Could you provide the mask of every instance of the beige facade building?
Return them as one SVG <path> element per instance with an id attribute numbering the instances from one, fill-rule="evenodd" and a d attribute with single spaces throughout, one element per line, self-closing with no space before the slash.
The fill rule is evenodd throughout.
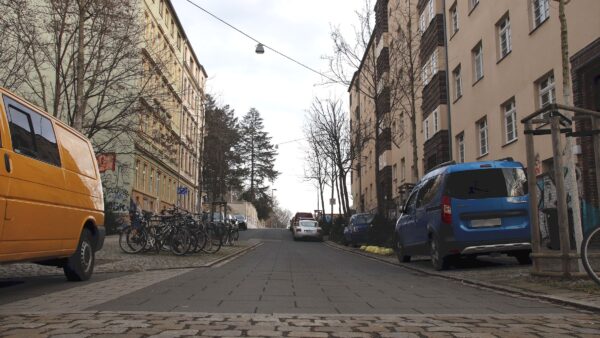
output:
<path id="1" fill-rule="evenodd" d="M 550 102 L 563 103 L 560 33 L 557 2 L 549 0 L 418 0 L 411 1 L 379 0 L 375 7 L 376 24 L 370 47 L 375 52 L 366 54 L 349 90 L 351 99 L 351 119 L 364 121 L 375 120 L 376 103 L 360 94 L 357 86 L 369 57 L 385 55 L 385 43 L 394 40 L 394 22 L 402 22 L 406 15 L 396 20 L 394 11 L 406 11 L 407 6 L 414 6 L 417 14 L 410 17 L 418 23 L 421 78 L 419 110 L 417 118 L 417 135 L 419 176 L 434 166 L 449 160 L 460 162 L 493 160 L 510 157 L 525 164 L 525 144 L 521 119 Z M 572 97 L 574 105 L 600 111 L 600 20 L 596 17 L 600 10 L 600 0 L 578 0 L 569 2 L 566 8 L 573 89 Z M 354 208 L 360 211 L 375 210 L 376 203 L 371 186 L 378 182 L 384 191 L 385 200 L 393 199 L 395 208 L 402 202 L 403 184 L 416 182 L 409 172 L 412 159 L 409 138 L 405 137 L 398 142 L 391 142 L 389 157 L 381 162 L 379 174 L 372 171 L 374 144 L 367 145 L 355 163 L 352 181 Z M 598 206 L 594 175 L 599 165 L 593 163 L 593 146 L 582 137 L 574 149 L 583 181 L 583 198 L 592 206 Z M 552 158 L 549 136 L 535 136 L 538 163 L 537 172 L 542 174 L 551 168 Z M 399 132 L 410 133 L 410 128 L 392 128 L 391 140 L 397 140 Z M 406 120 L 399 118 L 402 114 L 391 110 L 397 124 L 406 125 Z M 389 69 L 393 69 L 394 56 L 386 56 L 390 62 Z M 577 128 L 586 127 L 586 122 L 577 122 Z M 395 48 L 389 48 L 388 55 L 393 54 Z"/>
<path id="2" fill-rule="evenodd" d="M 146 211 L 157 212 L 176 205 L 183 209 L 196 212 L 200 211 L 199 182 L 202 138 L 204 127 L 203 101 L 206 72 L 197 58 L 173 7 L 170 0 L 140 0 L 142 21 L 145 27 L 145 44 L 140 53 L 144 63 L 145 85 L 152 89 L 150 94 L 143 98 L 134 118 L 139 119 L 139 131 L 133 139 L 133 144 L 122 144 L 123 149 L 115 149 L 116 174 L 110 170 L 103 172 L 103 180 L 109 191 L 113 185 L 121 193 L 117 196 L 111 196 L 115 201 L 118 211 L 122 211 L 132 198 Z"/>

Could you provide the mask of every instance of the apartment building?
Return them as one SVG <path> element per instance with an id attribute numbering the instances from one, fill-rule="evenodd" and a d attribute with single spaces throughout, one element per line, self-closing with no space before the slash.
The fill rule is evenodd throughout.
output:
<path id="1" fill-rule="evenodd" d="M 133 118 L 139 120 L 139 129 L 134 137 L 128 136 L 120 143 L 120 148 L 109 154 L 101 154 L 100 157 L 108 157 L 113 167 L 101 168 L 108 201 L 113 203 L 113 211 L 123 211 L 130 198 L 138 203 L 144 211 L 157 212 L 176 205 L 184 210 L 195 211 L 200 210 L 199 184 L 201 144 L 204 126 L 203 100 L 206 72 L 198 60 L 173 7 L 170 0 L 140 0 L 141 18 L 145 27 L 145 42 L 140 54 L 143 59 L 144 72 L 145 76 L 142 83 L 152 89 L 141 100 L 139 107 L 135 109 Z M 114 194 L 114 189 L 120 193 Z"/>
<path id="2" fill-rule="evenodd" d="M 465 1 L 445 1 L 449 77 L 451 120 L 454 159 L 458 162 L 499 159 L 509 157 L 526 164 L 525 141 L 521 119 L 547 104 L 564 102 L 560 33 L 557 2 L 549 0 L 507 0 L 503 1 L 473 0 Z M 600 21 L 597 14 L 600 10 L 600 2 L 593 0 L 570 1 L 566 8 L 568 27 L 569 52 L 571 59 L 574 105 L 600 111 Z M 574 149 L 582 175 L 583 200 L 598 205 L 594 173 L 599 164 L 593 164 L 593 149 L 591 138 L 581 138 Z M 540 175 L 552 168 L 552 153 L 550 136 L 535 136 L 537 171 Z M 577 128 L 586 127 L 584 122 L 579 122 Z"/>
<path id="3" fill-rule="evenodd" d="M 358 122 L 378 121 L 377 114 L 391 112 L 391 146 L 374 149 L 374 142 L 367 143 L 354 163 L 352 190 L 355 210 L 374 211 L 377 202 L 372 185 L 379 183 L 384 201 L 392 200 L 396 207 L 403 203 L 404 195 L 418 178 L 411 174 L 411 164 L 416 163 L 419 177 L 434 166 L 452 159 L 458 162 L 499 159 L 509 157 L 525 163 L 525 147 L 521 119 L 548 103 L 563 102 L 560 33 L 560 23 L 558 19 L 558 3 L 550 0 L 417 0 L 411 1 L 379 0 L 374 7 L 376 22 L 370 45 L 349 89 L 351 105 L 350 110 L 355 138 Z M 599 110 L 600 23 L 595 14 L 600 12 L 600 2 L 593 0 L 570 1 L 566 8 L 573 86 L 573 104 L 585 108 Z M 395 76 L 399 61 L 393 54 L 398 52 L 399 25 L 407 25 L 409 17 L 417 26 L 420 79 L 417 106 L 415 136 L 418 149 L 415 162 L 411 144 L 412 129 L 407 127 L 406 105 L 388 104 L 387 92 L 392 92 L 399 83 L 385 75 L 386 71 Z M 593 161 L 593 145 L 582 138 L 575 149 L 580 166 L 584 199 L 598 206 L 594 175 L 597 165 Z M 538 163 L 537 172 L 541 174 L 552 168 L 552 153 L 549 136 L 539 136 L 535 138 Z M 376 103 L 372 95 L 361 94 L 361 75 L 376 73 L 378 80 Z M 375 134 L 385 145 L 386 128 L 379 128 Z M 373 172 L 374 155 L 379 162 L 379 173 Z M 370 58 L 374 58 L 377 71 L 369 71 Z M 589 122 L 577 122 L 577 128 L 589 128 Z"/>

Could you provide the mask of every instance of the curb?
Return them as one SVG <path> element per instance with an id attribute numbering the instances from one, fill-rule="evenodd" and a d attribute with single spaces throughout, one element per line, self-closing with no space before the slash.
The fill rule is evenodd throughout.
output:
<path id="1" fill-rule="evenodd" d="M 151 271 L 172 270 L 188 269 L 201 268 L 209 268 L 222 262 L 227 260 L 231 260 L 248 252 L 265 243 L 261 242 L 257 242 L 245 248 L 225 256 L 219 258 L 215 260 L 208 263 L 196 265 L 191 265 L 174 267 L 152 268 L 145 269 L 141 270 L 133 270 L 115 271 L 99 272 L 95 272 L 98 274 L 121 273 Z"/>
<path id="2" fill-rule="evenodd" d="M 516 295 L 535 299 L 542 300 L 556 304 L 570 306 L 594 312 L 600 312 L 600 305 L 590 303 L 551 295 L 538 294 L 520 289 L 506 286 L 500 286 L 477 280 L 447 275 L 435 272 L 398 262 L 394 263 L 373 255 L 368 254 L 340 246 L 329 241 L 325 242 L 325 244 L 332 248 L 342 251 L 344 251 L 358 255 L 376 260 L 380 262 L 399 267 L 431 276 L 437 277 L 460 282 L 465 284 L 482 288 L 498 292 L 510 293 L 512 295 Z"/>

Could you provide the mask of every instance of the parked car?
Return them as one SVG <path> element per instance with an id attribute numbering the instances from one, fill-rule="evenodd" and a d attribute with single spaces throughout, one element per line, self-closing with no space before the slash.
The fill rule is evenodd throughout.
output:
<path id="1" fill-rule="evenodd" d="M 322 241 L 323 239 L 323 231 L 319 226 L 317 221 L 313 220 L 303 219 L 304 220 L 299 220 L 298 224 L 294 227 L 293 232 L 293 236 L 294 240 L 310 238 L 315 239 Z"/>
<path id="2" fill-rule="evenodd" d="M 298 225 L 300 220 L 314 220 L 313 214 L 309 212 L 297 212 L 294 216 L 290 221 L 290 229 L 294 234 L 294 228 Z"/>
<path id="3" fill-rule="evenodd" d="M 75 281 L 88 280 L 94 272 L 95 252 L 102 248 L 105 234 L 103 194 L 100 175 L 91 143 L 83 135 L 35 106 L 0 87 L 0 161 L 4 162 L 0 166 L 0 263 L 27 261 L 62 267 L 68 280 Z"/>
<path id="4" fill-rule="evenodd" d="M 240 230 L 247 230 L 247 224 L 246 217 L 243 215 L 236 215 L 234 216 L 237 221 L 239 229 Z"/>
<path id="5" fill-rule="evenodd" d="M 463 256 L 474 257 L 478 255 L 496 253 L 504 253 L 514 256 L 522 264 L 530 263 L 530 235 L 527 186 L 526 174 L 521 163 L 505 160 L 442 165 L 428 173 L 419 181 L 411 192 L 396 224 L 394 235 L 395 249 L 400 261 L 409 262 L 412 255 L 430 255 L 434 268 L 439 270 L 448 268 L 452 258 Z"/>
<path id="6" fill-rule="evenodd" d="M 367 236 L 368 230 L 371 225 L 373 221 L 375 216 L 373 214 L 365 213 L 358 214 L 352 215 L 349 221 L 349 225 L 344 228 L 342 241 L 345 246 L 349 244 L 355 246 L 363 243 L 367 241 Z"/>

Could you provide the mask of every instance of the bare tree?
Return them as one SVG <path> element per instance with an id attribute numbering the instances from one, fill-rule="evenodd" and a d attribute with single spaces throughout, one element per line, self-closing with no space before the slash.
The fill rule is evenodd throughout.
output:
<path id="1" fill-rule="evenodd" d="M 0 86 L 14 91 L 25 79 L 27 70 L 29 65 L 26 58 L 21 57 L 20 51 L 29 48 L 23 43 L 25 42 L 19 40 L 17 35 L 14 31 L 9 22 L 0 19 L 0 66 Z M 0 0 L 0 8 L 4 8 L 12 0 Z"/>
<path id="2" fill-rule="evenodd" d="M 28 66 L 23 80 L 17 87 L 19 93 L 77 129 L 93 141 L 96 151 L 101 152 L 108 148 L 118 148 L 118 142 L 125 138 L 132 138 L 144 133 L 142 115 L 154 115 L 167 121 L 171 118 L 168 112 L 176 108 L 176 102 L 165 99 L 173 96 L 166 84 L 175 71 L 165 45 L 155 44 L 156 37 L 149 34 L 144 23 L 144 16 L 138 3 L 134 1 L 107 0 L 103 1 L 81 0 L 42 0 L 34 2 L 23 0 L 11 0 L 0 3 L 3 14 L 0 24 L 10 26 L 17 42 L 22 48 L 19 56 Z M 166 136 L 165 140 L 175 141 L 172 131 L 163 131 L 161 136 Z M 148 133 L 142 137 L 151 138 L 158 136 Z"/>
<path id="3" fill-rule="evenodd" d="M 316 131 L 310 124 L 305 129 L 305 133 L 309 146 L 305 159 L 305 163 L 304 176 L 305 180 L 314 182 L 320 196 L 321 210 L 325 213 L 324 194 L 324 189 L 327 183 L 329 168 L 321 151 L 319 145 L 320 140 Z"/>
<path id="4" fill-rule="evenodd" d="M 311 131 L 311 135 L 319 152 L 332 163 L 333 168 L 332 173 L 333 173 L 331 185 L 332 191 L 337 184 L 340 194 L 340 198 L 339 203 L 344 214 L 348 214 L 350 210 L 349 193 L 347 187 L 347 176 L 351 168 L 354 153 L 352 149 L 352 136 L 350 130 L 350 124 L 347 112 L 342 109 L 342 101 L 338 99 L 332 99 L 322 100 L 318 98 L 314 98 L 312 105 L 308 112 L 307 120 L 309 125 L 307 129 Z"/>
<path id="5" fill-rule="evenodd" d="M 376 176 L 380 171 L 379 156 L 383 145 L 377 136 L 384 130 L 390 130 L 392 143 L 399 147 L 408 130 L 413 156 L 412 177 L 415 182 L 418 177 L 418 147 L 416 136 L 417 107 L 423 86 L 418 49 L 420 36 L 417 24 L 417 14 L 413 1 L 392 1 L 393 6 L 388 9 L 388 1 L 378 1 L 376 6 L 382 21 L 373 25 L 373 12 L 370 0 L 366 0 L 362 11 L 356 13 L 358 25 L 355 26 L 353 39 L 349 39 L 343 35 L 338 27 L 334 27 L 331 34 L 334 47 L 333 54 L 325 57 L 329 63 L 330 77 L 339 83 L 347 86 L 354 85 L 358 92 L 368 100 L 367 104 L 373 107 L 375 120 L 371 125 L 358 119 L 351 128 L 355 131 L 354 148 L 358 157 L 368 142 L 373 142 L 376 154 L 373 158 Z M 387 27 L 391 27 L 387 45 L 379 55 L 376 54 L 376 46 Z M 378 183 L 374 185 L 378 212 L 383 213 L 384 196 Z M 405 119 L 410 122 L 406 129 Z"/>

